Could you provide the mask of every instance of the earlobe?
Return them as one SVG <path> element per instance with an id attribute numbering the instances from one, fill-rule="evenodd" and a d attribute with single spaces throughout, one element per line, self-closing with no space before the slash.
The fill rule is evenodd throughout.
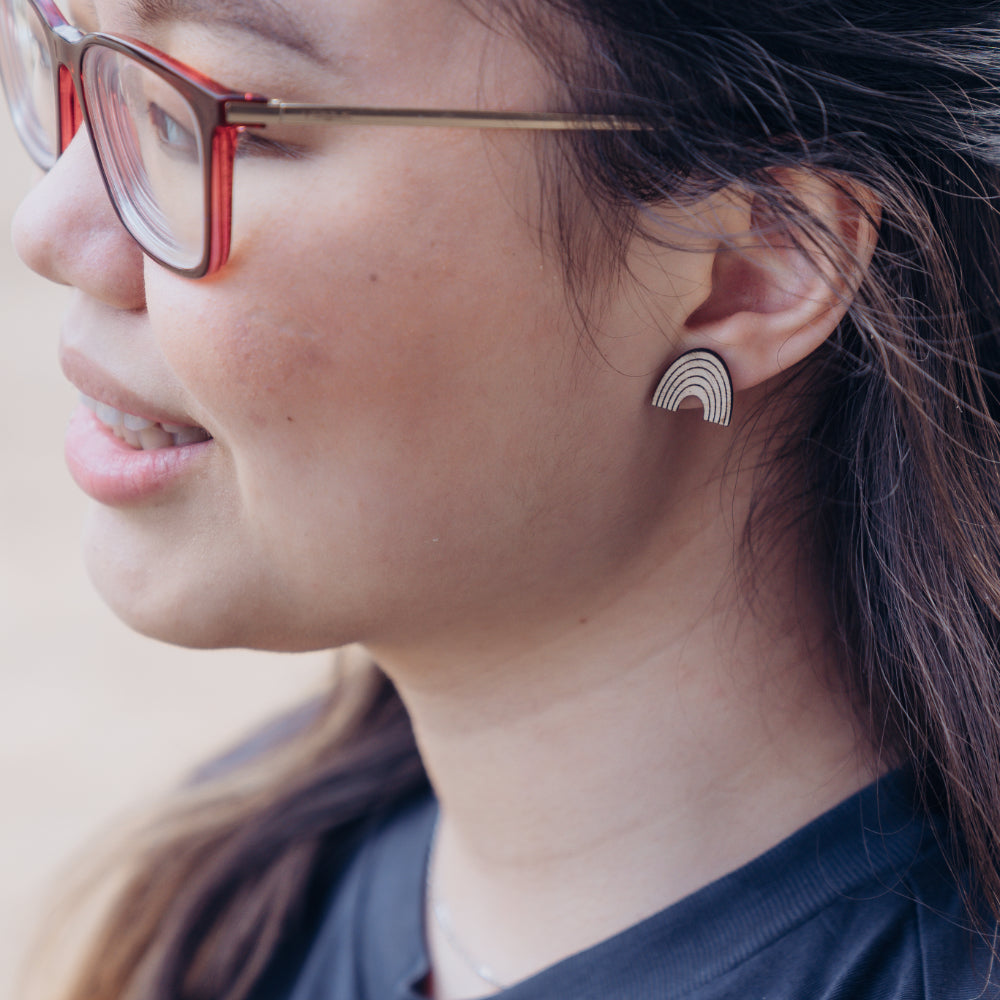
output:
<path id="1" fill-rule="evenodd" d="M 711 348 L 725 357 L 737 392 L 760 384 L 806 358 L 828 338 L 846 314 L 870 262 L 877 239 L 877 207 L 871 194 L 835 177 L 803 171 L 784 172 L 778 180 L 788 198 L 782 200 L 800 207 L 800 221 L 776 220 L 776 212 L 760 209 L 761 196 L 750 198 L 744 214 L 745 230 L 721 241 L 713 258 L 710 295 L 687 317 L 684 330 L 685 341 L 692 346 Z"/>

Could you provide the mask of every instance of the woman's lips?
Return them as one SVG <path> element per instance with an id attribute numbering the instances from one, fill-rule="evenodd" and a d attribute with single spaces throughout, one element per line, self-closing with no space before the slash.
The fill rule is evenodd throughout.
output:
<path id="1" fill-rule="evenodd" d="M 65 451 L 68 467 L 74 480 L 81 489 L 96 501 L 111 506 L 120 506 L 137 503 L 154 497 L 181 478 L 192 465 L 207 455 L 214 442 L 199 428 L 182 428 L 176 434 L 199 432 L 199 440 L 193 443 L 171 443 L 157 448 L 155 435 L 146 435 L 151 447 L 134 447 L 103 423 L 88 405 L 81 403 L 72 416 L 67 432 Z M 151 424 L 152 429 L 171 437 L 159 424 Z"/>
<path id="2" fill-rule="evenodd" d="M 82 403 L 72 416 L 66 437 L 65 455 L 72 477 L 89 496 L 105 505 L 118 506 L 139 503 L 157 495 L 179 480 L 193 464 L 209 454 L 213 441 L 206 430 L 187 421 L 180 411 L 162 407 L 114 376 L 112 372 L 74 348 L 63 343 L 60 353 L 60 362 L 67 377 L 81 391 Z M 157 385 L 161 396 L 167 392 L 159 379 Z"/>

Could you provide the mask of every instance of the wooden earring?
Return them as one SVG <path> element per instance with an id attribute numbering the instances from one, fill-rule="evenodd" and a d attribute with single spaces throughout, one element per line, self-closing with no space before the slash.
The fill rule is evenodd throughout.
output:
<path id="1" fill-rule="evenodd" d="M 672 363 L 660 381 L 652 400 L 652 405 L 676 412 L 683 399 L 693 395 L 703 404 L 703 420 L 727 427 L 731 421 L 733 389 L 731 377 L 723 359 L 712 351 L 696 348 L 683 354 Z"/>

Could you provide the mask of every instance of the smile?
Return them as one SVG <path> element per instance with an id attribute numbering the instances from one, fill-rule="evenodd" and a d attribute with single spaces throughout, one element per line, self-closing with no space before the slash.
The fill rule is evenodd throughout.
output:
<path id="1" fill-rule="evenodd" d="M 121 411 L 81 393 L 81 400 L 86 407 L 93 411 L 99 421 L 124 443 L 138 450 L 154 450 L 194 444 L 210 440 L 212 435 L 200 427 L 155 422 L 139 416 Z"/>

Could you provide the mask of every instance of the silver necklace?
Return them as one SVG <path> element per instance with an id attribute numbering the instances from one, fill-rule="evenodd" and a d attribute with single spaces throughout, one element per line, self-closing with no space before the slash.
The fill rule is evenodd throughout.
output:
<path id="1" fill-rule="evenodd" d="M 490 966 L 477 960 L 462 944 L 455 930 L 450 910 L 445 902 L 436 895 L 433 879 L 433 861 L 437 838 L 438 827 L 436 820 L 431 840 L 431 847 L 429 851 L 425 884 L 425 891 L 429 906 L 437 926 L 457 957 L 481 980 L 500 992 L 510 986 L 498 978 Z"/>
<path id="2" fill-rule="evenodd" d="M 448 942 L 454 952 L 477 977 L 492 987 L 501 991 L 506 989 L 508 985 L 498 979 L 490 966 L 480 962 L 466 950 L 456 935 L 449 909 L 443 901 L 432 897 L 430 901 L 430 907 L 437 925 Z"/>

